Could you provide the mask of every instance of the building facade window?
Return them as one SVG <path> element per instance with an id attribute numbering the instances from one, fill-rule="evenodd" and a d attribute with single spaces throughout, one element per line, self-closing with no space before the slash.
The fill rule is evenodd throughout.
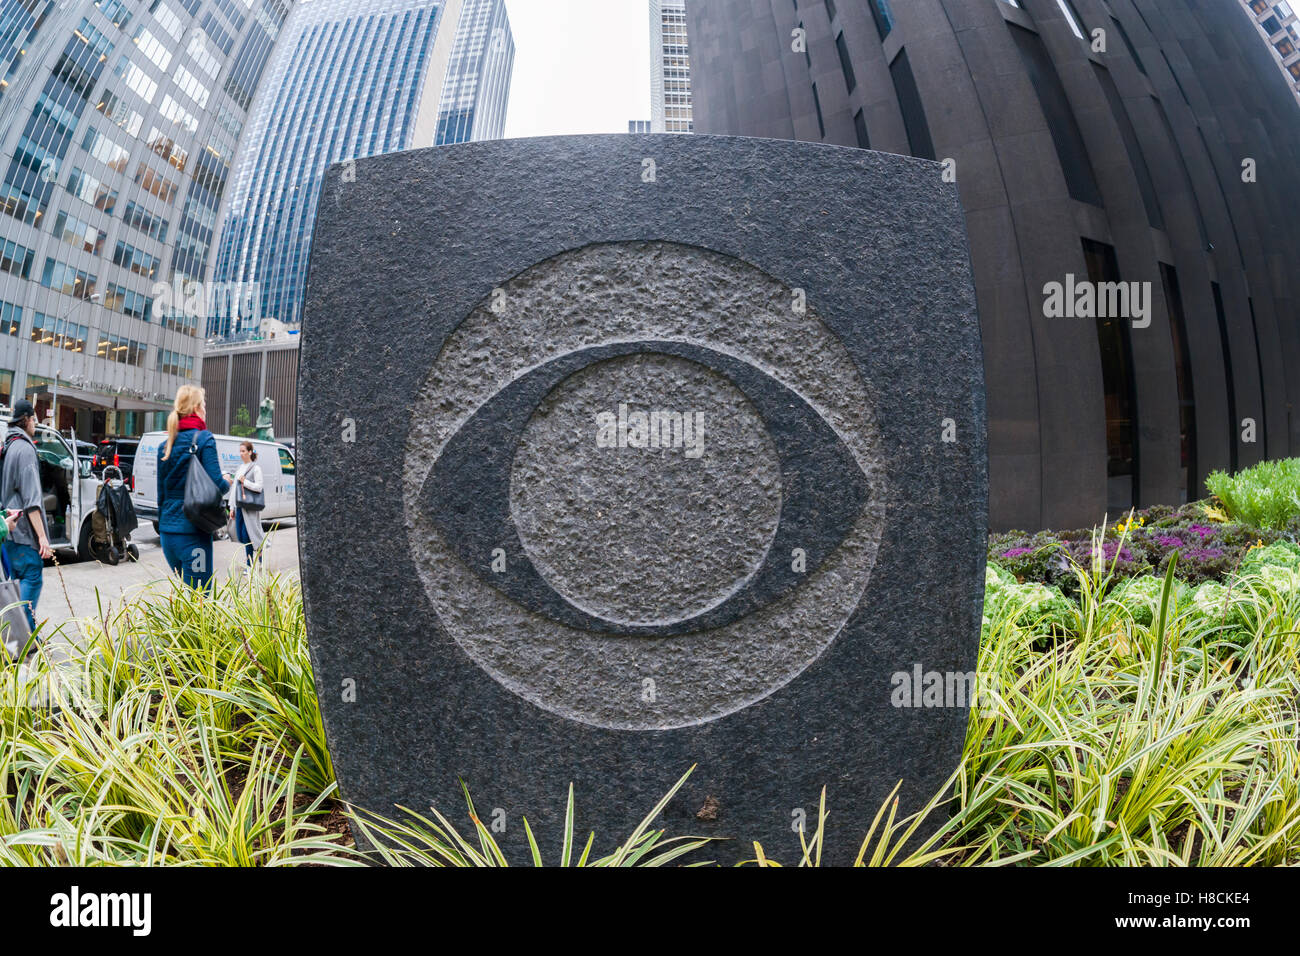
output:
<path id="1" fill-rule="evenodd" d="M 65 212 L 60 212 L 56 218 L 53 232 L 56 239 L 73 246 L 78 249 L 96 256 L 101 254 L 107 234 L 102 230 Z"/>
<path id="2" fill-rule="evenodd" d="M 1083 136 L 1070 105 L 1064 88 L 1041 38 L 1030 31 L 1015 25 L 1008 25 L 1038 98 L 1054 144 L 1070 196 L 1075 200 L 1101 207 L 1103 203 Z"/>
<path id="3" fill-rule="evenodd" d="M 1099 317 L 1095 320 L 1103 375 L 1104 409 L 1107 450 L 1107 505 L 1109 516 L 1114 517 L 1138 506 L 1139 464 L 1136 393 L 1129 320 L 1119 316 Z M 1114 247 L 1084 238 L 1082 244 L 1090 281 L 1095 285 L 1122 282 Z"/>
<path id="4" fill-rule="evenodd" d="M 889 0 L 869 0 L 869 7 L 881 41 L 885 39 L 892 30 L 894 22 Z"/>
<path id="5" fill-rule="evenodd" d="M 154 215 L 132 201 L 128 201 L 123 212 L 123 220 L 127 225 L 160 242 L 166 243 L 169 223 L 167 219 Z"/>
<path id="6" fill-rule="evenodd" d="M 141 320 L 149 323 L 153 300 L 142 294 L 110 282 L 106 287 L 104 302 L 104 307 Z"/>
<path id="7" fill-rule="evenodd" d="M 47 257 L 40 282 L 45 287 L 84 299 L 90 299 L 95 293 L 98 280 L 97 276 L 51 258 Z"/>
<path id="8" fill-rule="evenodd" d="M 135 46 L 161 70 L 166 71 L 170 64 L 173 55 L 166 45 L 143 26 L 137 28 L 133 39 Z"/>
<path id="9" fill-rule="evenodd" d="M 124 84 L 141 98 L 145 103 L 152 104 L 158 85 L 145 71 L 133 63 L 128 56 L 123 55 L 119 60 L 116 70 L 115 75 L 121 78 Z"/>
<path id="10" fill-rule="evenodd" d="M 920 95 L 905 49 L 899 53 L 890 65 L 891 76 L 902 115 L 911 153 L 914 156 L 933 160 L 937 158 Z"/>
<path id="11" fill-rule="evenodd" d="M 1082 40 L 1085 36 L 1085 32 L 1083 28 L 1081 19 L 1070 0 L 1057 0 L 1057 4 L 1074 34 Z"/>
<path id="12" fill-rule="evenodd" d="M 856 78 L 843 33 L 842 31 L 837 35 L 835 43 L 847 89 L 851 93 L 856 87 L 857 83 Z"/>
<path id="13" fill-rule="evenodd" d="M 170 350 L 160 349 L 157 352 L 156 369 L 162 373 L 184 377 L 193 377 L 193 360 L 192 356 L 179 353 Z"/>
<path id="14" fill-rule="evenodd" d="M 1229 464 L 1230 472 L 1236 474 L 1239 465 L 1238 444 L 1238 429 L 1241 427 L 1237 409 L 1235 381 L 1226 313 L 1221 287 L 1218 282 L 1211 282 L 1212 291 L 1216 312 L 1225 377 L 1229 424 Z"/>
<path id="15" fill-rule="evenodd" d="M 1181 504 L 1200 497 L 1198 489 L 1194 485 L 1197 480 L 1196 432 L 1194 387 L 1185 314 L 1176 269 L 1162 262 L 1160 266 L 1162 284 L 1169 317 L 1169 325 L 1175 364 L 1179 411 L 1181 487 Z"/>
<path id="16" fill-rule="evenodd" d="M 0 335 L 6 335 L 14 337 L 18 336 L 21 328 L 22 308 L 10 302 L 0 301 Z"/>
<path id="17" fill-rule="evenodd" d="M 140 367 L 144 367 L 146 346 L 140 342 L 112 334 L 103 333 L 98 341 L 97 356 L 108 361 Z"/>
<path id="18" fill-rule="evenodd" d="M 34 312 L 30 338 L 34 343 L 74 352 L 84 352 L 89 332 L 88 326 L 70 322 L 66 319 L 48 316 L 40 312 Z"/>
<path id="19" fill-rule="evenodd" d="M 20 278 L 29 278 L 32 264 L 34 259 L 34 251 L 11 240 L 0 240 L 0 269 Z"/>
<path id="20" fill-rule="evenodd" d="M 109 137 L 98 131 L 93 127 L 88 127 L 82 141 L 82 148 L 91 155 L 115 172 L 121 173 L 126 171 L 130 154 L 128 150 Z"/>
<path id="21" fill-rule="evenodd" d="M 1256 431 L 1257 439 L 1260 443 L 1263 460 L 1269 459 L 1267 427 L 1267 397 L 1264 385 L 1264 378 L 1262 354 L 1260 343 L 1257 319 L 1253 302 L 1253 298 L 1248 297 L 1248 304 L 1257 365 L 1259 376 L 1259 399 L 1258 420 L 1256 424 Z"/>
<path id="22" fill-rule="evenodd" d="M 134 176 L 134 182 L 140 185 L 142 189 L 169 204 L 173 201 L 178 191 L 178 186 L 154 170 L 145 163 L 137 163 L 137 169 Z"/>
<path id="23" fill-rule="evenodd" d="M 139 249 L 123 241 L 119 240 L 116 244 L 112 261 L 117 265 L 150 279 L 157 278 L 160 263 L 157 257 L 146 253 Z"/>
<path id="24" fill-rule="evenodd" d="M 1148 222 L 1154 228 L 1164 230 L 1164 219 L 1153 180 L 1136 132 L 1122 98 L 1109 70 L 1093 62 L 1093 69 L 1104 92 L 1122 136 L 1132 169 L 1137 180 Z"/>
<path id="25" fill-rule="evenodd" d="M 95 0 L 95 4 L 106 18 L 118 29 L 124 30 L 133 15 L 127 8 L 123 0 Z"/>
<path id="26" fill-rule="evenodd" d="M 138 137 L 143 124 L 144 118 L 140 113 L 132 109 L 112 92 L 105 90 L 99 102 L 96 107 L 107 119 L 132 137 Z"/>
<path id="27" fill-rule="evenodd" d="M 864 149 L 871 149 L 868 129 L 864 115 L 863 110 L 859 108 L 854 117 L 854 121 L 855 133 L 858 147 Z"/>
<path id="28" fill-rule="evenodd" d="M 116 190 L 111 189 L 103 182 L 95 177 L 86 174 L 78 168 L 73 168 L 66 187 L 68 192 L 97 209 L 111 214 L 115 207 L 118 194 Z"/>

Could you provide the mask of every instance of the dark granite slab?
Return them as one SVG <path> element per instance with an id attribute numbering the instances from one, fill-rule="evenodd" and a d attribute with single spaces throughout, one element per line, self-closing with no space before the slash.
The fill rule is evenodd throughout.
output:
<path id="1" fill-rule="evenodd" d="M 755 139 L 621 134 L 476 143 L 369 158 L 326 174 L 312 248 L 299 378 L 299 536 L 309 638 L 329 743 L 345 799 L 377 812 L 433 806 L 468 828 L 459 780 L 518 861 L 525 859 L 524 815 L 555 861 L 568 782 L 575 783 L 578 827 L 608 853 L 690 765 L 699 767 L 659 822 L 669 833 L 732 837 L 704 855 L 724 862 L 752 856 L 752 840 L 787 863 L 798 860 L 797 821 L 813 823 L 822 786 L 831 812 L 824 860 L 850 863 L 878 806 L 900 779 L 904 813 L 926 800 L 956 766 L 966 725 L 982 608 L 987 489 L 981 347 L 963 221 L 954 186 L 942 183 L 939 164 L 874 152 Z M 941 706 L 900 706 L 921 674 L 949 675 Z"/>

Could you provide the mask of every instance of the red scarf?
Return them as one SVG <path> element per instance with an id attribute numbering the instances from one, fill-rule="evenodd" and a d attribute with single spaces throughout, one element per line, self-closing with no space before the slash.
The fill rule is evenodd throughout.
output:
<path id="1" fill-rule="evenodd" d="M 191 429 L 206 430 L 206 424 L 203 418 L 196 414 L 190 414 L 179 418 L 178 430 L 186 430 Z"/>

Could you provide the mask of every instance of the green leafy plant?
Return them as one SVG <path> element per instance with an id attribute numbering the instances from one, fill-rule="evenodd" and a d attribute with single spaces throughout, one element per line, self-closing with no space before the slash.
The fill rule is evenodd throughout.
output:
<path id="1" fill-rule="evenodd" d="M 849 855 L 861 865 L 1296 865 L 1300 857 L 1300 555 L 1290 546 L 1255 547 L 1224 580 L 1180 585 L 1181 558 L 1165 563 L 1162 574 L 1125 580 L 1100 531 L 1087 544 L 1087 562 L 1066 558 L 1075 584 L 1071 598 L 990 564 L 979 660 L 980 693 L 970 712 L 963 755 L 948 784 L 919 807 L 903 808 L 897 788 L 865 818 L 852 821 Z M 172 583 L 153 586 L 78 623 L 84 635 L 69 661 L 55 662 L 40 654 L 26 666 L 0 668 L 0 865 L 502 865 L 508 858 L 465 795 L 470 827 L 459 833 L 439 807 L 388 819 L 350 809 L 339 800 L 312 680 L 298 585 L 292 578 L 264 574 L 230 580 L 210 596 Z M 574 834 L 574 789 L 569 786 L 564 837 L 554 848 L 540 845 L 526 823 L 522 865 L 696 865 L 710 862 L 710 841 L 665 832 L 654 823 L 681 786 L 681 780 L 623 841 L 607 851 L 609 834 Z M 834 782 L 822 793 L 815 826 L 782 845 L 762 846 L 735 832 L 747 864 L 817 866 L 827 857 L 827 821 L 836 810 Z"/>
<path id="2" fill-rule="evenodd" d="M 354 815 L 357 828 L 373 848 L 367 855 L 380 862 L 396 866 L 500 867 L 510 864 L 491 831 L 478 817 L 469 793 L 462 785 L 477 845 L 459 833 L 453 824 L 435 809 L 430 810 L 435 820 L 402 808 L 407 820 L 398 821 L 362 810 Z M 642 820 L 625 842 L 612 853 L 595 859 L 590 858 L 596 836 L 592 832 L 575 860 L 574 805 L 574 786 L 569 785 L 562 840 L 558 861 L 558 866 L 599 867 L 662 866 L 678 860 L 709 843 L 707 838 L 683 837 L 665 839 L 664 831 L 651 829 L 652 824 L 693 772 L 692 766 Z M 543 866 L 543 853 L 525 816 L 523 822 L 533 866 Z"/>
<path id="3" fill-rule="evenodd" d="M 1282 531 L 1300 520 L 1300 459 L 1287 459 L 1260 463 L 1231 476 L 1222 471 L 1212 472 L 1206 479 L 1206 486 L 1213 495 L 1220 500 L 1233 520 L 1255 527 Z"/>
<path id="4" fill-rule="evenodd" d="M 303 632 L 300 592 L 295 582 L 278 576 L 259 576 L 255 582 L 232 579 L 213 596 L 173 583 L 80 622 L 86 635 L 72 661 L 52 661 L 42 651 L 25 666 L 0 668 L 0 861 L 35 865 L 125 863 L 247 866 L 307 862 L 348 863 L 343 828 L 325 825 L 335 803 L 333 770 L 326 747 Z"/>
<path id="5" fill-rule="evenodd" d="M 230 426 L 229 434 L 241 438 L 254 437 L 256 430 L 251 415 L 247 406 L 241 404 L 235 414 L 235 422 Z"/>

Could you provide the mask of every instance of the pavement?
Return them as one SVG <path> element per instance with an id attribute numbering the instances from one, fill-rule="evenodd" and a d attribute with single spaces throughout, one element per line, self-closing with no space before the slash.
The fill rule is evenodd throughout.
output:
<path id="1" fill-rule="evenodd" d="M 44 573 L 44 585 L 36 614 L 37 622 L 47 621 L 42 630 L 49 635 L 45 645 L 47 654 L 56 661 L 65 656 L 69 643 L 82 637 L 78 625 L 58 627 L 82 618 L 99 615 L 101 605 L 117 604 L 135 597 L 155 585 L 166 587 L 172 574 L 165 561 L 158 536 L 150 524 L 145 523 L 129 537 L 140 549 L 139 561 L 124 559 L 116 567 L 94 561 L 81 561 L 70 551 L 57 551 L 58 567 L 48 561 Z M 297 530 L 293 522 L 286 522 L 270 535 L 264 555 L 264 565 L 269 570 L 296 574 L 298 567 Z M 223 539 L 214 543 L 215 580 L 222 581 L 243 567 L 243 546 Z"/>

